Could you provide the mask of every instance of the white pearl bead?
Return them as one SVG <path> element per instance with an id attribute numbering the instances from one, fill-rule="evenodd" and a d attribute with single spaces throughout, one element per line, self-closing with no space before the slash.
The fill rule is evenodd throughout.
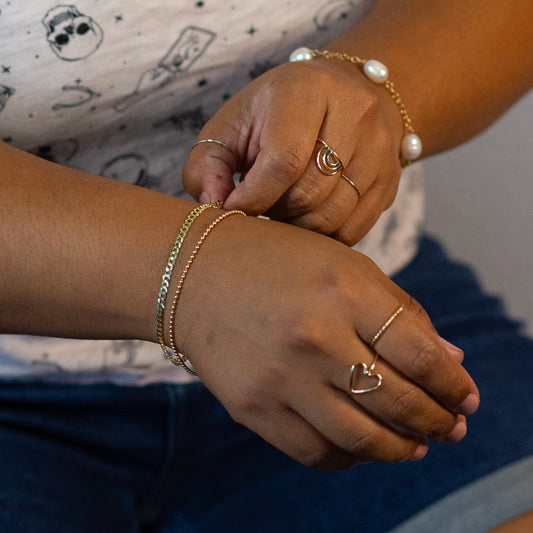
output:
<path id="1" fill-rule="evenodd" d="M 421 156 L 422 150 L 422 145 L 420 137 L 417 134 L 411 133 L 404 136 L 401 143 L 401 154 L 404 159 L 409 160 L 414 160 Z"/>
<path id="2" fill-rule="evenodd" d="M 374 83 L 381 84 L 387 81 L 389 73 L 387 68 L 384 64 L 379 61 L 375 60 L 367 60 L 363 67 L 363 71 L 366 76 Z"/>
<path id="3" fill-rule="evenodd" d="M 306 47 L 301 47 L 296 49 L 291 53 L 289 58 L 290 62 L 304 61 L 311 60 L 313 57 L 310 49 Z"/>

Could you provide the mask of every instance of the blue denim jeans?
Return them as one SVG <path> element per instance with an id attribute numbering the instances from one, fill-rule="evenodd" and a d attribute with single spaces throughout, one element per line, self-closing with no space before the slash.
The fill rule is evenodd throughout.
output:
<path id="1" fill-rule="evenodd" d="M 465 349 L 465 366 L 479 385 L 482 400 L 479 412 L 470 418 L 468 436 L 458 445 L 431 443 L 428 456 L 417 463 L 361 465 L 345 472 L 326 472 L 304 467 L 283 455 L 245 428 L 233 422 L 215 398 L 199 383 L 190 385 L 153 385 L 142 388 L 103 385 L 80 386 L 8 382 L 0 383 L 0 531 L 7 533 L 249 532 L 385 532 L 436 501 L 475 480 L 532 454 L 533 446 L 531 387 L 533 372 L 533 341 L 519 334 L 519 325 L 506 318 L 499 300 L 483 294 L 471 270 L 448 259 L 435 241 L 424 237 L 418 256 L 393 279 L 425 307 L 443 337 Z"/>

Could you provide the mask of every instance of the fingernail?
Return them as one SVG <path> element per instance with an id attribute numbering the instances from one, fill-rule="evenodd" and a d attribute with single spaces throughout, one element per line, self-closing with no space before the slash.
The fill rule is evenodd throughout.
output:
<path id="1" fill-rule="evenodd" d="M 199 198 L 199 202 L 203 204 L 210 203 L 212 203 L 212 201 L 211 197 L 208 192 L 204 191 L 200 194 Z"/>
<path id="2" fill-rule="evenodd" d="M 480 401 L 479 396 L 473 393 L 472 393 L 467 396 L 467 398 L 457 407 L 456 412 L 467 416 L 473 414 L 477 409 L 479 405 Z"/>
<path id="3" fill-rule="evenodd" d="M 466 435 L 467 431 L 467 426 L 465 422 L 461 420 L 456 425 L 452 431 L 442 440 L 449 443 L 454 443 L 458 442 Z"/>
<path id="4" fill-rule="evenodd" d="M 420 444 L 413 455 L 410 459 L 412 461 L 417 461 L 423 458 L 427 454 L 428 450 L 428 445 L 426 444 Z"/>
<path id="5" fill-rule="evenodd" d="M 464 352 L 459 348 L 448 341 L 441 337 L 439 337 L 441 343 L 454 359 L 458 360 L 458 362 L 462 362 L 464 358 Z"/>

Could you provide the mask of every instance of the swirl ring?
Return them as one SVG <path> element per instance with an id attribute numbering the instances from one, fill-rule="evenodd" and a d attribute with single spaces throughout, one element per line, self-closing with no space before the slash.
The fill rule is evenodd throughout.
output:
<path id="1" fill-rule="evenodd" d="M 323 174 L 330 176 L 334 175 L 342 171 L 344 167 L 338 155 L 326 142 L 319 138 L 317 142 L 322 144 L 316 156 L 316 162 L 319 169 Z"/>

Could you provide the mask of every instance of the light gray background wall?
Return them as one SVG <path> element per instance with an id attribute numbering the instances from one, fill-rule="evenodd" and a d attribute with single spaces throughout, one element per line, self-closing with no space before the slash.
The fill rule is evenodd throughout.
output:
<path id="1" fill-rule="evenodd" d="M 427 190 L 427 230 L 440 237 L 453 257 L 467 261 L 475 267 L 485 288 L 503 297 L 510 316 L 525 320 L 528 332 L 533 335 L 533 92 L 530 92 L 490 129 L 463 146 L 426 160 L 424 164 Z"/>

